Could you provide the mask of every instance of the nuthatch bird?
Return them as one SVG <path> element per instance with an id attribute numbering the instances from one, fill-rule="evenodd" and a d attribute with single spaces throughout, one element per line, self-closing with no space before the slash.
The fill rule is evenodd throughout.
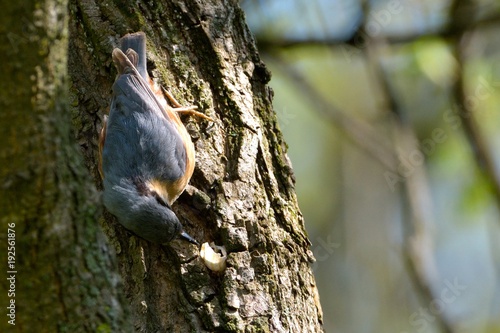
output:
<path id="1" fill-rule="evenodd" d="M 184 190 L 193 173 L 195 160 L 193 143 L 176 111 L 188 111 L 196 107 L 174 109 L 168 106 L 162 93 L 148 76 L 146 64 L 146 38 L 143 32 L 125 35 L 120 41 L 120 48 L 113 49 L 112 58 L 118 71 L 118 75 L 114 84 L 109 116 L 105 122 L 99 139 L 100 170 L 104 185 L 103 200 L 106 207 L 118 220 L 123 226 L 139 236 L 154 243 L 166 243 L 178 237 L 183 238 L 194 244 L 199 243 L 185 232 L 175 213 L 171 209 L 172 204 Z M 180 105 L 174 99 L 174 106 Z"/>

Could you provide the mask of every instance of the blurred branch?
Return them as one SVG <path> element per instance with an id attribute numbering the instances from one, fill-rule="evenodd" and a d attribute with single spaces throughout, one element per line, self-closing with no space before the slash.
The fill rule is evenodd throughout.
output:
<path id="1" fill-rule="evenodd" d="M 469 31 L 493 24 L 500 24 L 500 13 L 493 13 L 475 21 L 470 21 L 471 15 L 464 12 L 460 11 L 468 20 L 462 20 L 460 25 L 452 24 L 448 23 L 438 30 L 428 30 L 424 32 L 412 34 L 395 34 L 375 36 L 370 36 L 364 29 L 364 24 L 360 25 L 355 33 L 347 40 L 332 38 L 313 37 L 303 38 L 284 38 L 280 39 L 275 37 L 269 38 L 257 36 L 257 42 L 259 50 L 269 52 L 274 49 L 280 49 L 306 45 L 341 46 L 350 46 L 358 48 L 365 48 L 366 40 L 372 38 L 382 39 L 389 44 L 401 44 L 410 43 L 420 38 L 431 37 L 440 37 L 446 39 L 455 39 L 461 36 L 464 31 Z M 452 4 L 452 11 L 458 11 L 454 8 L 459 8 L 457 4 Z"/>
<path id="2" fill-rule="evenodd" d="M 488 147 L 487 141 L 480 129 L 473 112 L 475 111 L 467 101 L 468 97 L 466 92 L 463 75 L 458 75 L 452 88 L 455 102 L 463 108 L 459 114 L 463 125 L 463 129 L 478 165 L 488 180 L 488 183 L 495 198 L 496 205 L 500 210 L 500 176 L 496 167 L 493 155 Z M 458 65 L 461 74 L 463 73 L 464 59 L 464 54 L 463 50 L 467 43 L 467 32 L 462 28 L 464 24 L 463 22 L 467 20 L 467 13 L 470 5 L 470 1 L 463 1 L 455 0 L 452 8 L 450 25 L 461 32 L 454 41 L 452 50 Z M 496 252 L 495 241 L 490 241 L 490 249 L 493 259 Z M 497 278 L 500 274 L 498 265 L 493 264 Z"/>
<path id="3" fill-rule="evenodd" d="M 406 195 L 411 224 L 405 228 L 407 241 L 404 253 L 404 262 L 411 280 L 424 304 L 431 304 L 435 299 L 432 289 L 432 283 L 436 281 L 438 276 L 437 267 L 434 257 L 434 245 L 432 233 L 434 224 L 428 179 L 424 164 L 414 166 L 414 171 L 401 183 Z M 397 93 L 393 92 L 378 60 L 377 48 L 381 42 L 371 41 L 367 50 L 366 54 L 374 76 L 383 96 L 385 97 L 386 107 L 394 116 L 395 121 L 394 142 L 396 146 L 395 150 L 402 153 L 397 155 L 399 159 L 399 163 L 403 164 L 402 154 L 409 154 L 415 151 L 420 151 L 417 138 L 410 124 L 400 109 L 395 97 Z M 449 333 L 453 332 L 452 326 L 442 313 L 436 316 L 436 323 L 440 328 L 442 332 Z"/>
<path id="4" fill-rule="evenodd" d="M 463 49 L 467 43 L 466 28 L 467 15 L 470 15 L 470 7 L 471 5 L 469 1 L 455 1 L 452 7 L 450 26 L 453 30 L 457 31 L 457 36 L 453 44 L 453 52 L 459 67 L 459 74 L 452 88 L 454 98 L 457 104 L 461 106 L 462 110 L 459 114 L 462 122 L 464 131 L 468 140 L 478 165 L 489 181 L 498 206 L 500 209 L 500 176 L 497 170 L 492 153 L 488 147 L 487 141 L 480 129 L 474 116 L 475 111 L 467 100 L 468 98 L 464 84 L 463 71 L 464 58 Z"/>
<path id="5" fill-rule="evenodd" d="M 498 206 L 500 207 L 500 176 L 497 171 L 493 156 L 488 147 L 487 141 L 481 131 L 473 114 L 474 111 L 467 102 L 467 99 L 462 74 L 456 80 L 453 87 L 453 94 L 457 104 L 460 105 L 463 110 L 459 114 L 463 125 L 464 131 L 468 140 L 478 165 L 489 181 Z M 454 46 L 454 53 L 460 68 L 463 66 L 462 51 L 458 41 Z"/>
<path id="6" fill-rule="evenodd" d="M 384 142 L 383 138 L 372 126 L 365 122 L 350 116 L 333 105 L 322 96 L 307 80 L 302 73 L 275 54 L 266 54 L 266 59 L 272 61 L 274 65 L 290 78 L 289 82 L 293 83 L 300 92 L 314 105 L 314 109 L 317 113 L 337 127 L 356 145 L 382 164 L 386 169 L 396 172 L 396 157 L 388 143 Z"/>

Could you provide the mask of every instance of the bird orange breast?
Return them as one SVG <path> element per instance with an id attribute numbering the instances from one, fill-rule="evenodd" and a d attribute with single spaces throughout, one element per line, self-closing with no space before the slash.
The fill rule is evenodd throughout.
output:
<path id="1" fill-rule="evenodd" d="M 160 88 L 150 78 L 149 85 L 159 103 L 163 108 L 167 117 L 171 120 L 180 135 L 186 151 L 186 168 L 183 176 L 171 183 L 165 183 L 155 179 L 149 181 L 150 188 L 158 193 L 171 205 L 176 200 L 186 187 L 194 171 L 195 159 L 195 150 L 191 138 L 184 125 L 181 121 L 177 113 L 168 105 L 164 96 Z"/>

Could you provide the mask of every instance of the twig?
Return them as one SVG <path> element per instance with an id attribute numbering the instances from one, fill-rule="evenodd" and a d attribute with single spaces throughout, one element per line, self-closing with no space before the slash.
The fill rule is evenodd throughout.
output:
<path id="1" fill-rule="evenodd" d="M 269 60 L 284 73 L 290 77 L 289 82 L 293 83 L 296 87 L 314 106 L 314 110 L 323 117 L 339 128 L 351 141 L 371 156 L 389 170 L 396 173 L 396 157 L 388 143 L 384 142 L 383 137 L 370 125 L 364 122 L 349 116 L 344 112 L 333 105 L 317 92 L 317 91 L 298 70 L 286 64 L 286 61 L 280 59 L 279 56 L 267 54 Z"/>
<path id="2" fill-rule="evenodd" d="M 462 110 L 459 114 L 463 125 L 464 132 L 468 140 L 478 165 L 489 181 L 498 206 L 500 209 L 500 175 L 497 170 L 493 157 L 483 134 L 480 130 L 475 117 L 474 112 L 467 100 L 464 84 L 463 75 L 458 76 L 452 88 L 454 98 L 457 104 L 461 106 Z M 466 19 L 462 14 L 464 11 L 462 6 L 466 6 L 468 1 L 455 1 L 451 15 L 452 19 L 449 26 L 457 30 L 457 37 L 454 41 L 453 46 L 453 52 L 458 64 L 460 74 L 462 73 L 463 62 L 463 48 L 467 41 L 466 39 L 465 24 Z"/>

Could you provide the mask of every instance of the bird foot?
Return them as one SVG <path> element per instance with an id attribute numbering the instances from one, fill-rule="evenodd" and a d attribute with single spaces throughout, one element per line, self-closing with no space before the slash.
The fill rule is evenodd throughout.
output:
<path id="1" fill-rule="evenodd" d="M 181 113 L 186 114 L 192 116 L 199 117 L 208 120 L 212 122 L 215 122 L 215 120 L 208 116 L 200 112 L 196 111 L 198 107 L 196 106 L 191 106 L 183 107 L 173 96 L 170 92 L 163 87 L 162 88 L 163 92 L 170 101 L 172 104 L 172 110 L 178 113 Z"/>

